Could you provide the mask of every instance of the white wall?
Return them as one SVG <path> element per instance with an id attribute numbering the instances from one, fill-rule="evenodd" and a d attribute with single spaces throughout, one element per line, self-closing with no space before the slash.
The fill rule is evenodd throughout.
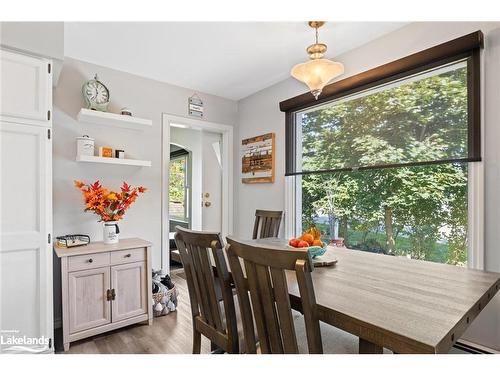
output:
<path id="1" fill-rule="evenodd" d="M 53 60 L 53 85 L 56 86 L 61 72 L 64 55 L 64 22 L 0 22 L 0 45 L 31 54 L 42 56 Z"/>
<path id="2" fill-rule="evenodd" d="M 32 53 L 50 58 L 64 60 L 64 22 L 0 22 L 0 36 L 1 44 L 13 48 L 21 50 L 28 51 Z"/>
<path id="3" fill-rule="evenodd" d="M 194 92 L 190 90 L 84 62 L 66 58 L 58 85 L 54 91 L 53 150 L 53 221 L 54 236 L 75 233 L 89 234 L 94 242 L 102 240 L 102 228 L 95 215 L 83 212 L 83 202 L 81 194 L 73 185 L 73 180 L 80 179 L 90 183 L 98 179 L 106 186 L 117 190 L 124 180 L 133 185 L 144 185 L 149 189 L 145 194 L 140 196 L 120 223 L 121 237 L 140 237 L 152 242 L 153 268 L 161 268 L 161 198 L 162 112 L 183 116 L 187 115 L 187 100 Z M 131 108 L 135 116 L 152 119 L 154 126 L 142 132 L 83 124 L 76 121 L 77 114 L 84 104 L 81 93 L 81 87 L 84 81 L 93 77 L 96 72 L 110 90 L 110 112 L 116 112 L 124 106 Z M 122 149 L 132 158 L 152 160 L 152 168 L 141 168 L 126 166 L 98 165 L 75 162 L 76 150 L 76 137 L 87 133 L 96 139 L 96 146 L 105 145 Z M 220 97 L 198 93 L 204 101 L 205 119 L 209 121 L 230 124 L 236 124 L 237 103 Z M 54 304 L 56 317 L 60 316 L 59 310 L 59 276 L 55 274 Z"/>
<path id="4" fill-rule="evenodd" d="M 500 272 L 500 252 L 497 247 L 500 242 L 500 197 L 498 193 L 500 189 L 500 115 L 498 109 L 500 98 L 500 23 L 472 23 L 445 22 L 441 23 L 413 23 L 335 58 L 345 65 L 345 74 L 338 79 L 342 79 L 477 30 L 482 30 L 485 35 L 483 94 L 484 92 L 484 114 L 483 114 L 485 142 L 483 153 L 484 159 L 486 187 L 485 191 L 486 213 L 485 264 L 487 270 Z M 256 208 L 284 210 L 284 127 L 285 123 L 284 116 L 279 109 L 279 102 L 306 91 L 305 86 L 290 78 L 244 99 L 238 103 L 238 129 L 235 139 L 240 143 L 241 139 L 272 131 L 276 132 L 276 182 L 272 184 L 245 185 L 240 182 L 241 161 L 238 146 L 235 150 L 235 231 L 237 236 L 250 237 Z M 500 296 L 498 294 L 473 324 L 466 334 L 468 339 L 500 350 Z"/>
<path id="5" fill-rule="evenodd" d="M 161 123 L 162 112 L 183 116 L 187 115 L 187 98 L 194 93 L 190 90 L 79 61 L 66 58 L 59 83 L 54 92 L 54 132 L 53 155 L 54 183 L 54 235 L 73 233 L 89 233 L 93 240 L 102 240 L 102 230 L 93 214 L 82 212 L 83 205 L 80 193 L 73 186 L 73 179 L 80 179 L 89 182 L 99 179 L 106 186 L 117 189 L 124 180 L 134 185 L 145 185 L 149 190 L 141 196 L 126 214 L 120 225 L 123 237 L 137 236 L 153 242 L 153 267 L 160 267 L 161 225 L 161 154 L 162 150 Z M 76 119 L 77 113 L 84 104 L 81 93 L 81 87 L 84 81 L 93 77 L 96 72 L 109 89 L 111 102 L 109 112 L 116 112 L 124 106 L 131 108 L 135 116 L 153 119 L 153 126 L 143 132 L 78 123 Z M 83 134 L 88 134 L 96 139 L 96 148 L 103 145 L 124 149 L 128 157 L 152 161 L 152 168 L 75 163 L 76 149 L 75 138 Z M 237 104 L 233 101 L 209 95 L 200 94 L 204 100 L 205 110 L 205 118 L 209 121 L 231 124 L 236 122 Z"/>

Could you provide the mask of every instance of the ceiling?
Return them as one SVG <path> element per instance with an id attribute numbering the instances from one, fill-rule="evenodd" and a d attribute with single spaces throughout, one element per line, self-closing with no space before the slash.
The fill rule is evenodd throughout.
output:
<path id="1" fill-rule="evenodd" d="M 65 55 L 70 57 L 183 87 L 235 100 L 243 98 L 289 77 L 290 70 L 293 65 L 307 60 L 306 47 L 314 42 L 314 32 L 305 22 L 93 22 L 66 22 L 65 27 Z M 320 30 L 320 41 L 329 45 L 326 57 L 331 58 L 368 42 L 405 25 L 397 22 L 344 22 L 340 23 L 327 23 Z"/>

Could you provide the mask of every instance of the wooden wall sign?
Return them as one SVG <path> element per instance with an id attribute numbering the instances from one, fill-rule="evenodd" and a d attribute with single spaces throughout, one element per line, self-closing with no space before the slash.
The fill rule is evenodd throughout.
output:
<path id="1" fill-rule="evenodd" d="M 275 132 L 242 140 L 241 152 L 242 162 L 242 183 L 273 183 L 275 176 Z"/>

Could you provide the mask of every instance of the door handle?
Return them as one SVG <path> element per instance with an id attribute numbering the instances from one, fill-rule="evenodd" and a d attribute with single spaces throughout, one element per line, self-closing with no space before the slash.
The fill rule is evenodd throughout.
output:
<path id="1" fill-rule="evenodd" d="M 115 300 L 116 296 L 116 293 L 114 288 L 112 289 L 111 290 L 111 299 L 114 300 Z"/>
<path id="2" fill-rule="evenodd" d="M 106 293 L 106 297 L 107 301 L 113 300 L 112 299 L 112 294 L 110 289 L 108 289 Z"/>

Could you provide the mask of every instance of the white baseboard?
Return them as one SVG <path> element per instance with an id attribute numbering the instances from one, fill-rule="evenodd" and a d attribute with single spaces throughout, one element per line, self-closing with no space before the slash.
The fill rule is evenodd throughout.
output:
<path id="1" fill-rule="evenodd" d="M 468 347 L 473 350 L 477 350 L 478 352 L 482 352 L 490 354 L 500 354 L 500 352 L 494 349 L 466 340 L 462 339 L 459 339 L 456 346 L 460 349 L 465 350 L 467 351 Z M 460 348 L 461 344 L 465 346 L 465 348 Z"/>

